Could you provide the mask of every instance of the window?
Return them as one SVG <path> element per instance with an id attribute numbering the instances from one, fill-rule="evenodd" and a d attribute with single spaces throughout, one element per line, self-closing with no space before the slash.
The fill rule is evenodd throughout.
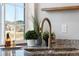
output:
<path id="1" fill-rule="evenodd" d="M 5 30 L 4 29 L 5 35 L 6 38 L 6 33 L 9 32 L 10 34 L 11 39 L 14 40 L 23 40 L 24 38 L 24 29 L 25 25 L 24 20 L 24 4 L 22 3 L 15 4 L 9 3 L 8 4 L 4 4 L 5 6 L 5 17 L 4 21 L 6 22 L 4 22 L 5 26 L 4 24 Z"/>

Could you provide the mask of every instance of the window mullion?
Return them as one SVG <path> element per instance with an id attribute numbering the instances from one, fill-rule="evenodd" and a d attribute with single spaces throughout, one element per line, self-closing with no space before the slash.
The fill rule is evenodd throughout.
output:
<path id="1" fill-rule="evenodd" d="M 14 28 L 14 40 L 16 40 L 16 4 L 14 4 L 14 9 L 15 7 L 14 13 L 15 11 L 14 16 L 15 23 Z"/>

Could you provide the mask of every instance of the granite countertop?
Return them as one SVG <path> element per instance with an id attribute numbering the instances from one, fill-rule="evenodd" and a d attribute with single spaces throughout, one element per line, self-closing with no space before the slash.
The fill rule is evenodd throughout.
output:
<path id="1" fill-rule="evenodd" d="M 59 48 L 45 48 L 47 47 L 43 48 L 45 47 L 41 48 L 37 47 L 39 48 L 25 48 L 25 50 L 31 52 L 31 55 L 34 56 L 79 56 L 79 49 L 71 48 L 65 48 L 67 47 Z"/>
<path id="2" fill-rule="evenodd" d="M 17 47 L 13 48 L 12 47 L 8 49 L 9 48 L 1 47 L 0 48 L 0 56 L 79 56 L 79 50 L 78 49 L 70 48 L 57 48 L 59 47 L 55 48 L 53 48 L 41 47 L 43 48 L 39 47 L 28 47 L 25 45 L 26 46 L 21 45 L 23 46 L 19 45 L 21 46 L 15 46 Z"/>
<path id="3" fill-rule="evenodd" d="M 0 49 L 0 56 L 27 56 L 31 55 L 30 52 L 26 51 L 23 49 L 19 49 L 13 50 L 15 49 L 8 50 L 4 50 Z"/>
<path id="4" fill-rule="evenodd" d="M 0 48 L 0 56 L 27 56 L 31 55 L 30 52 L 24 50 L 24 48 L 23 47 L 25 46 L 18 46 L 14 47 L 6 48 L 3 46 L 1 47 Z"/>
<path id="5" fill-rule="evenodd" d="M 28 51 L 23 49 L 25 48 L 13 49 L 4 49 L 0 48 L 0 56 L 79 56 L 79 50 L 69 51 L 58 51 L 50 50 L 46 50 L 34 51 Z"/>

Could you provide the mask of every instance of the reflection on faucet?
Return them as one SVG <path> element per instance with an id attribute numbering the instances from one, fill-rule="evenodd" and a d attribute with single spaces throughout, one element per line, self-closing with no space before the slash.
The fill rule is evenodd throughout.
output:
<path id="1" fill-rule="evenodd" d="M 42 32 L 43 33 L 43 26 L 45 21 L 47 21 L 49 25 L 50 30 L 49 33 L 48 45 L 48 47 L 51 47 L 51 23 L 49 19 L 48 18 L 44 18 L 43 22 L 42 20 L 41 30 L 41 34 Z M 43 38 L 43 34 L 42 35 L 42 39 Z"/>

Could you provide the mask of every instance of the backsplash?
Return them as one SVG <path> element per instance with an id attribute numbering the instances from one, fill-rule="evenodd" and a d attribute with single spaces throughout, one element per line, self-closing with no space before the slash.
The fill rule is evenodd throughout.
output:
<path id="1" fill-rule="evenodd" d="M 70 39 L 56 39 L 56 44 L 59 45 L 63 45 L 64 47 L 68 47 L 75 48 L 79 49 L 79 40 L 75 40 L 74 38 L 74 40 Z"/>

